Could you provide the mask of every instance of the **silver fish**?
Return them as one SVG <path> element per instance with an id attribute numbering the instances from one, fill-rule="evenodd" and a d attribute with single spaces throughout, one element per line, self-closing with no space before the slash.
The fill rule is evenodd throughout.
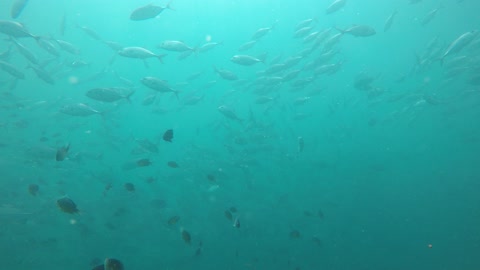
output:
<path id="1" fill-rule="evenodd" d="M 250 66 L 260 62 L 264 63 L 263 62 L 263 61 L 257 58 L 247 55 L 234 55 L 230 60 L 235 63 L 238 64 L 246 66 Z"/>
<path id="2" fill-rule="evenodd" d="M 22 72 L 14 66 L 9 63 L 0 60 L 0 69 L 1 69 L 6 72 L 19 79 L 24 79 L 25 77 L 24 73 Z"/>
<path id="3" fill-rule="evenodd" d="M 219 112 L 223 114 L 226 117 L 230 119 L 235 120 L 241 122 L 244 120 L 240 119 L 232 109 L 224 105 L 222 105 L 218 107 Z"/>
<path id="4" fill-rule="evenodd" d="M 157 6 L 151 3 L 147 5 L 139 7 L 132 11 L 131 15 L 130 16 L 130 20 L 136 21 L 140 21 L 154 18 L 156 17 L 166 9 L 172 9 L 170 5 L 170 1 L 165 7 L 159 6 Z"/>
<path id="5" fill-rule="evenodd" d="M 310 26 L 306 27 L 304 27 L 296 31 L 295 30 L 294 37 L 295 38 L 303 38 L 309 34 L 310 32 L 314 27 Z"/>
<path id="6" fill-rule="evenodd" d="M 100 114 L 100 115 L 104 114 L 83 103 L 76 103 L 78 104 L 74 104 L 66 105 L 60 109 L 60 113 L 61 112 L 68 115 L 75 116 L 83 116 L 81 117 L 89 116 L 95 114 Z"/>
<path id="7" fill-rule="evenodd" d="M 226 80 L 230 80 L 233 81 L 238 79 L 238 76 L 234 73 L 231 71 L 224 69 L 217 69 L 214 65 L 213 67 L 215 72 L 221 76 L 219 77 L 221 77 Z"/>
<path id="8" fill-rule="evenodd" d="M 63 50 L 71 54 L 77 55 L 80 54 L 80 49 L 77 48 L 77 47 L 70 43 L 66 41 L 60 40 L 55 40 L 62 50 Z"/>
<path id="9" fill-rule="evenodd" d="M 156 54 L 144 48 L 140 47 L 126 47 L 117 52 L 119 53 L 118 54 L 124 57 L 141 59 L 145 59 L 154 57 L 158 59 L 159 61 L 163 63 L 163 62 L 162 58 L 167 55 L 163 54 Z"/>
<path id="10" fill-rule="evenodd" d="M 163 42 L 157 47 L 164 49 L 164 50 L 180 52 L 189 51 L 194 51 L 197 49 L 190 47 L 183 42 L 174 40 L 168 40 Z"/>
<path id="11" fill-rule="evenodd" d="M 440 8 L 436 8 L 431 11 L 422 19 L 421 24 L 423 26 L 427 25 L 430 21 L 434 19 L 434 18 L 438 12 Z"/>
<path id="12" fill-rule="evenodd" d="M 317 21 L 317 18 L 309 18 L 311 19 L 307 19 L 300 22 L 296 25 L 295 30 L 299 30 L 300 29 L 311 25 L 312 23 Z"/>
<path id="13" fill-rule="evenodd" d="M 87 91 L 86 96 L 92 99 L 104 102 L 114 102 L 122 99 L 126 99 L 129 103 L 130 101 L 131 103 L 130 98 L 134 93 L 136 91 L 132 91 L 126 88 L 118 87 L 110 87 L 106 88 L 94 88 Z"/>
<path id="14" fill-rule="evenodd" d="M 34 55 L 32 51 L 31 51 L 22 44 L 17 41 L 16 39 L 12 38 L 11 39 L 12 43 L 13 42 L 20 53 L 21 54 L 30 62 L 34 64 L 38 64 L 38 60 L 36 56 Z"/>
<path id="15" fill-rule="evenodd" d="M 6 34 L 6 35 L 18 38 L 25 37 L 31 37 L 37 39 L 38 39 L 38 37 L 33 35 L 25 28 L 23 24 L 14 21 L 0 20 L 0 33 Z"/>
<path id="16" fill-rule="evenodd" d="M 384 32 L 388 31 L 391 27 L 393 23 L 395 17 L 398 13 L 398 12 L 396 9 L 386 20 L 384 26 Z"/>
<path id="17" fill-rule="evenodd" d="M 451 54 L 457 53 L 459 52 L 471 42 L 475 39 L 478 34 L 478 30 L 474 30 L 465 33 L 461 35 L 452 42 L 448 47 L 440 59 L 442 66 L 443 64 L 445 56 L 446 57 Z"/>
<path id="18" fill-rule="evenodd" d="M 37 76 L 39 78 L 49 84 L 53 85 L 55 82 L 51 75 L 47 72 L 41 68 L 39 67 L 37 67 L 30 65 L 26 67 L 29 68 L 33 69 Z"/>
<path id="19" fill-rule="evenodd" d="M 252 48 L 257 42 L 257 40 L 254 40 L 247 42 L 241 45 L 238 50 L 239 51 L 241 52 L 246 51 Z"/>
<path id="20" fill-rule="evenodd" d="M 251 39 L 253 40 L 257 40 L 261 38 L 271 31 L 272 30 L 273 30 L 277 22 L 276 22 L 270 27 L 266 27 L 258 29 L 254 34 Z"/>
<path id="21" fill-rule="evenodd" d="M 371 36 L 376 34 L 376 33 L 375 29 L 369 26 L 365 25 L 355 25 L 351 27 L 344 30 L 337 28 L 335 28 L 343 34 L 350 34 L 357 37 L 366 37 Z"/>
<path id="22" fill-rule="evenodd" d="M 207 43 L 203 45 L 198 48 L 198 52 L 206 52 L 210 50 L 219 45 L 223 45 L 223 42 L 211 42 Z"/>
<path id="23" fill-rule="evenodd" d="M 14 19 L 18 18 L 23 10 L 26 6 L 28 2 L 28 0 L 15 0 L 12 5 L 11 7 L 10 14 L 13 19 Z"/>
<path id="24" fill-rule="evenodd" d="M 165 93 L 170 92 L 174 93 L 178 99 L 178 95 L 179 91 L 177 90 L 172 89 L 165 80 L 162 80 L 158 78 L 152 77 L 145 77 L 141 79 L 141 83 L 149 88 L 159 92 Z"/>
<path id="25" fill-rule="evenodd" d="M 346 2 L 346 0 L 336 0 L 330 4 L 327 8 L 326 10 L 326 14 L 331 14 L 338 11 L 339 10 L 345 6 Z"/>

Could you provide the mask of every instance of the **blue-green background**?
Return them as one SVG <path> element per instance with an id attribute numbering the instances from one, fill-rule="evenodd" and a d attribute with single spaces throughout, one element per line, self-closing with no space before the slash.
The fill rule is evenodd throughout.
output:
<path id="1" fill-rule="evenodd" d="M 11 75 L 0 73 L 0 269 L 90 269 L 92 259 L 112 257 L 122 260 L 126 269 L 390 269 L 480 269 L 480 88 L 467 82 L 471 73 L 446 79 L 444 66 L 435 61 L 422 71 L 414 70 L 416 53 L 423 53 L 429 41 L 437 36 L 441 50 L 463 33 L 480 27 L 478 1 L 426 0 L 414 5 L 405 0 L 377 1 L 349 0 L 342 10 L 327 16 L 324 11 L 331 1 L 273 1 L 269 0 L 221 1 L 173 0 L 174 11 L 166 10 L 156 19 L 137 22 L 128 20 L 131 11 L 149 1 L 82 1 L 30 0 L 19 19 L 32 33 L 70 41 L 82 50 L 81 56 L 73 56 L 63 52 L 60 60 L 82 59 L 92 64 L 57 77 L 54 86 L 45 83 L 26 67 L 27 61 L 13 48 L 10 62 L 25 72 L 27 77 L 10 90 Z M 344 62 L 337 74 L 320 76 L 306 89 L 294 92 L 288 83 L 276 87 L 266 95 L 279 98 L 267 105 L 256 104 L 255 88 L 222 80 L 213 70 L 212 65 L 232 71 L 252 83 L 275 55 L 293 56 L 308 46 L 293 37 L 295 25 L 302 20 L 316 17 L 315 30 L 364 24 L 374 27 L 378 34 L 367 38 L 344 36 L 336 47 L 340 53 L 328 63 Z M 115 51 L 87 36 L 76 24 L 94 29 L 103 39 L 115 41 L 127 46 L 141 46 L 158 53 L 167 53 L 163 64 L 149 58 L 147 68 L 140 60 L 117 57 L 112 65 L 107 64 Z M 112 71 L 136 83 L 132 103 L 105 104 L 85 97 L 85 92 L 91 88 L 122 85 Z M 245 54 L 253 55 L 268 52 L 267 63 L 246 67 L 228 61 L 258 28 L 271 26 L 276 22 L 276 27 Z M 202 45 L 209 36 L 223 45 L 180 61 L 177 53 L 163 51 L 155 46 L 166 40 L 180 40 L 192 46 Z M 154 105 L 144 106 L 141 101 L 152 92 L 139 82 L 143 76 L 155 76 L 166 80 L 180 92 L 180 101 L 170 94 L 161 94 Z M 107 113 L 103 116 L 75 117 L 59 113 L 61 106 L 81 102 Z M 354 78 L 363 71 L 377 78 L 372 84 L 384 93 L 375 97 L 353 87 Z M 66 195 L 77 203 L 81 214 L 71 215 L 59 211 L 54 201 Z M 158 143 L 159 154 L 134 155 L 130 152 L 138 147 L 137 138 Z M 58 163 L 48 154 L 67 143 L 71 144 L 70 159 Z M 458 55 L 467 55 L 471 60 L 469 68 L 478 72 L 480 61 L 478 48 L 462 50 Z M 150 158 L 152 166 L 123 171 L 122 165 L 138 158 Z M 32 39 L 20 39 L 42 60 L 52 58 Z M 78 85 L 70 84 L 72 78 L 85 78 L 106 68 L 105 76 L 95 81 Z M 216 108 L 227 104 L 244 121 L 240 123 L 225 117 Z M 223 212 L 234 205 L 242 227 L 234 228 Z M 184 106 L 182 98 L 193 92 L 204 97 L 196 106 Z M 294 105 L 294 100 L 318 88 L 325 88 L 303 105 Z M 0 19 L 10 20 L 11 0 L 1 0 Z M 427 26 L 421 26 L 420 21 L 429 11 L 440 6 L 438 14 Z M 391 29 L 383 33 L 384 21 L 395 10 L 399 10 Z M 173 144 L 159 139 L 166 129 L 174 129 Z M 39 184 L 40 190 L 36 197 L 28 193 L 28 184 Z M 188 246 L 182 239 L 181 230 L 190 232 L 193 242 Z M 204 73 L 190 84 L 183 84 L 189 75 L 200 71 Z M 169 226 L 166 220 L 175 215 L 182 217 L 177 225 Z M 59 27 L 62 16 L 66 18 L 65 36 L 60 36 Z M 1 34 L 0 51 L 5 51 L 10 43 Z M 435 96 L 439 104 L 431 104 L 422 99 L 426 95 Z M 305 150 L 298 154 L 298 136 L 305 140 Z M 129 192 L 122 187 L 127 182 L 134 183 L 136 192 Z M 172 159 L 180 165 L 176 170 L 165 165 Z M 208 174 L 215 175 L 217 184 L 207 180 Z M 403 73 L 408 75 L 403 82 L 395 82 Z M 289 235 L 295 230 L 301 233 L 299 239 Z M 310 55 L 297 68 L 315 58 Z M 206 87 L 207 82 L 216 80 L 214 87 Z M 306 70 L 298 78 L 312 76 Z M 294 116 L 299 113 L 307 115 L 303 120 Z M 201 256 L 194 256 L 201 243 Z M 106 184 L 114 186 L 104 194 Z M 74 160 L 75 153 L 84 158 Z"/>

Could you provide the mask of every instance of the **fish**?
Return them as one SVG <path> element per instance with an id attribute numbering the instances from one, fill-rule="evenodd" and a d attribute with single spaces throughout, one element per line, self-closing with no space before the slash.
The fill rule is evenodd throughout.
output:
<path id="1" fill-rule="evenodd" d="M 386 20 L 384 26 L 384 32 L 387 32 L 391 27 L 393 23 L 395 17 L 398 13 L 398 12 L 396 9 Z"/>
<path id="2" fill-rule="evenodd" d="M 139 139 L 135 140 L 138 144 L 141 147 L 151 153 L 159 153 L 159 150 L 157 146 L 149 140 L 147 139 Z"/>
<path id="3" fill-rule="evenodd" d="M 184 229 L 182 229 L 182 238 L 186 244 L 189 244 L 187 245 L 191 244 L 191 236 L 189 232 Z"/>
<path id="4" fill-rule="evenodd" d="M 50 41 L 45 38 L 39 37 L 41 38 L 36 39 L 38 46 L 40 47 L 53 56 L 58 57 L 60 56 L 60 54 L 55 46 Z"/>
<path id="5" fill-rule="evenodd" d="M 229 220 L 233 221 L 233 216 L 231 211 L 229 210 L 225 210 L 224 213 L 225 217 Z"/>
<path id="6" fill-rule="evenodd" d="M 177 168 L 180 166 L 174 161 L 170 161 L 166 163 L 168 164 L 167 165 L 172 168 Z"/>
<path id="7" fill-rule="evenodd" d="M 223 79 L 233 81 L 238 79 L 238 76 L 234 73 L 231 71 L 224 69 L 217 69 L 214 65 L 213 67 L 215 72 L 220 75 Z"/>
<path id="8" fill-rule="evenodd" d="M 335 28 L 343 34 L 350 34 L 356 37 L 366 37 L 375 35 L 376 33 L 375 29 L 369 26 L 365 25 L 355 25 L 351 27 L 344 30 L 337 28 Z"/>
<path id="9" fill-rule="evenodd" d="M 310 32 L 314 27 L 312 26 L 308 26 L 297 30 L 294 34 L 294 38 L 303 38 L 309 34 Z"/>
<path id="10" fill-rule="evenodd" d="M 205 44 L 204 44 L 198 48 L 198 52 L 206 52 L 220 45 L 223 45 L 223 41 L 221 42 L 209 42 Z"/>
<path id="11" fill-rule="evenodd" d="M 87 91 L 86 96 L 92 99 L 104 102 L 114 102 L 122 99 L 126 99 L 130 104 L 131 102 L 130 98 L 135 92 L 136 91 L 132 91 L 126 88 L 118 87 L 107 87 L 105 88 L 94 88 Z"/>
<path id="12" fill-rule="evenodd" d="M 69 147 L 70 149 L 70 144 L 65 145 L 67 146 L 63 146 L 57 149 L 56 154 L 56 161 L 61 161 L 65 160 L 68 155 Z"/>
<path id="13" fill-rule="evenodd" d="M 258 29 L 254 34 L 251 39 L 253 40 L 257 40 L 261 38 L 267 34 L 272 30 L 273 30 L 277 22 L 276 22 L 270 27 L 266 27 Z"/>
<path id="14" fill-rule="evenodd" d="M 246 55 L 235 55 L 229 60 L 232 61 L 232 62 L 240 65 L 249 66 L 253 65 L 257 63 L 264 63 L 264 61 L 259 59 L 252 56 Z"/>
<path id="15" fill-rule="evenodd" d="M 178 94 L 180 91 L 172 89 L 168 84 L 168 82 L 155 77 L 147 77 L 149 76 L 141 78 L 141 82 L 142 84 L 149 88 L 159 92 L 164 93 L 170 92 L 174 93 L 178 100 L 179 97 Z"/>
<path id="16" fill-rule="evenodd" d="M 158 45 L 158 47 L 165 50 L 179 52 L 191 51 L 195 51 L 198 49 L 190 47 L 183 42 L 181 41 L 171 40 L 167 40 Z"/>
<path id="17" fill-rule="evenodd" d="M 296 239 L 300 238 L 301 236 L 300 232 L 297 230 L 292 230 L 290 233 L 290 237 Z"/>
<path id="18" fill-rule="evenodd" d="M 54 85 L 55 83 L 55 81 L 51 75 L 43 69 L 39 67 L 31 66 L 33 65 L 28 65 L 27 68 L 31 69 L 34 71 L 38 78 L 39 78 L 49 84 Z"/>
<path id="19" fill-rule="evenodd" d="M 303 136 L 302 138 L 301 136 L 297 138 L 298 142 L 298 151 L 299 153 L 303 152 L 304 148 L 304 141 Z"/>
<path id="20" fill-rule="evenodd" d="M 15 38 L 11 37 L 10 36 L 10 41 L 14 43 L 15 46 L 22 56 L 24 56 L 27 60 L 33 64 L 38 64 L 38 60 L 34 53 L 23 45 L 24 44 L 19 43 Z"/>
<path id="21" fill-rule="evenodd" d="M 461 35 L 454 40 L 447 48 L 443 54 L 440 59 L 441 65 L 443 65 L 444 59 L 448 56 L 459 52 L 469 44 L 476 38 L 478 34 L 478 30 L 472 30 Z"/>
<path id="22" fill-rule="evenodd" d="M 62 113 L 73 116 L 83 116 L 81 117 L 89 116 L 95 114 L 103 115 L 103 113 L 94 109 L 91 107 L 83 103 L 77 103 L 75 104 L 71 104 L 63 106 L 60 110 Z"/>
<path id="23" fill-rule="evenodd" d="M 124 186 L 125 189 L 130 192 L 134 192 L 135 190 L 135 188 L 134 184 L 130 183 L 125 183 Z"/>
<path id="24" fill-rule="evenodd" d="M 18 18 L 28 3 L 28 0 L 15 0 L 12 5 L 11 7 L 10 14 L 13 19 L 14 19 Z"/>
<path id="25" fill-rule="evenodd" d="M 232 109 L 224 105 L 222 105 L 218 107 L 218 111 L 224 115 L 226 117 L 232 120 L 237 120 L 235 121 L 243 122 L 243 119 L 240 119 Z"/>
<path id="26" fill-rule="evenodd" d="M 28 191 L 30 195 L 35 196 L 36 196 L 39 191 L 39 186 L 36 184 L 30 184 L 28 187 Z"/>
<path id="27" fill-rule="evenodd" d="M 168 225 L 172 226 L 176 224 L 180 219 L 180 217 L 178 216 L 172 216 L 167 222 Z"/>
<path id="28" fill-rule="evenodd" d="M 75 46 L 72 44 L 68 42 L 63 40 L 59 40 L 55 39 L 54 41 L 58 44 L 61 49 L 71 54 L 75 55 L 79 55 L 80 53 L 80 49 L 79 49 Z"/>
<path id="29" fill-rule="evenodd" d="M 7 62 L 0 60 L 0 69 L 19 79 L 24 79 L 25 77 L 24 73 L 14 66 Z"/>
<path id="30" fill-rule="evenodd" d="M 168 142 L 172 142 L 173 136 L 173 131 L 172 129 L 168 129 L 163 135 L 163 140 Z"/>
<path id="31" fill-rule="evenodd" d="M 63 212 L 71 214 L 75 214 L 79 212 L 79 211 L 76 204 L 70 198 L 66 197 L 62 197 L 56 201 L 56 203 L 60 210 Z"/>
<path id="32" fill-rule="evenodd" d="M 251 40 L 253 41 L 249 41 L 241 45 L 237 50 L 241 52 L 246 51 L 252 48 L 257 42 L 257 40 Z"/>
<path id="33" fill-rule="evenodd" d="M 124 270 L 124 268 L 123 264 L 120 260 L 112 258 L 106 258 L 104 264 L 104 266 L 105 270 Z"/>
<path id="34" fill-rule="evenodd" d="M 156 17 L 166 9 L 170 9 L 173 10 L 171 6 L 171 2 L 170 2 L 164 7 L 155 5 L 151 3 L 144 6 L 139 7 L 132 11 L 130 15 L 130 20 L 135 21 L 139 21 L 151 19 Z"/>
<path id="35" fill-rule="evenodd" d="M 299 29 L 309 26 L 314 22 L 318 21 L 318 18 L 309 18 L 311 19 L 306 19 L 300 22 L 296 25 L 295 30 L 299 30 Z"/>
<path id="36" fill-rule="evenodd" d="M 427 25 L 431 20 L 433 20 L 441 7 L 440 8 L 436 8 L 432 10 L 422 19 L 421 24 L 423 26 Z"/>
<path id="37" fill-rule="evenodd" d="M 64 36 L 65 35 L 66 21 L 66 16 L 67 15 L 63 14 L 60 20 L 59 27 L 59 31 L 61 36 Z"/>
<path id="38" fill-rule="evenodd" d="M 39 39 L 39 37 L 31 34 L 24 26 L 24 25 L 15 21 L 1 20 L 0 21 L 0 33 L 6 34 L 6 35 L 17 38 L 30 37 L 35 39 Z"/>
<path id="39" fill-rule="evenodd" d="M 102 39 L 97 32 L 92 29 L 89 28 L 85 26 L 81 26 L 77 24 L 76 27 L 79 28 L 85 33 L 92 38 L 99 41 L 102 41 Z"/>
<path id="40" fill-rule="evenodd" d="M 152 52 L 147 49 L 140 47 L 125 47 L 118 51 L 119 55 L 124 57 L 131 58 L 143 59 L 152 58 L 152 57 L 157 58 L 162 64 L 163 62 L 163 57 L 167 56 L 165 55 L 167 54 L 156 54 Z"/>
<path id="41" fill-rule="evenodd" d="M 139 167 L 146 167 L 151 165 L 153 163 L 147 158 L 142 158 L 144 159 L 140 159 L 136 161 L 136 166 Z"/>
<path id="42" fill-rule="evenodd" d="M 327 15 L 336 12 L 345 6 L 346 2 L 346 0 L 335 0 L 327 7 L 325 12 Z"/>

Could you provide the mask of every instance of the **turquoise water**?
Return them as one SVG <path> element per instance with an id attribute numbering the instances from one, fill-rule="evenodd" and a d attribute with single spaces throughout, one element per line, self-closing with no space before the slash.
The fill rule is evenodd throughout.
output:
<path id="1" fill-rule="evenodd" d="M 133 10 L 149 3 L 142 1 L 82 1 L 30 0 L 15 20 L 11 16 L 12 0 L 0 1 L 0 20 L 20 21 L 28 32 L 58 49 L 58 57 L 41 48 L 35 38 L 25 37 L 16 39 L 38 58 L 38 65 L 31 64 L 0 30 L 0 47 L 1 59 L 26 75 L 20 80 L 0 68 L 0 269 L 91 269 L 107 258 L 118 258 L 126 269 L 393 269 L 480 269 L 480 174 L 478 153 L 480 149 L 480 34 L 440 61 L 452 43 L 463 34 L 480 29 L 479 4 L 473 0 L 422 1 L 411 5 L 409 0 L 363 1 L 348 0 L 338 11 L 325 15 L 329 1 L 195 1 L 176 0 L 156 18 L 136 22 L 129 19 Z M 294 36 L 297 24 L 312 18 L 310 33 L 331 28 L 326 40 L 299 60 L 297 65 L 276 73 L 263 73 L 277 56 L 281 64 L 313 46 Z M 164 56 L 162 65 L 155 57 L 144 60 L 122 57 L 103 42 L 116 41 L 124 47 L 139 46 Z M 87 91 L 101 87 L 122 87 L 122 91 L 132 92 L 129 103 L 124 97 L 115 102 L 104 102 L 87 97 Z M 328 51 L 327 39 L 355 24 L 374 28 L 377 34 L 361 38 L 346 32 Z M 166 40 L 180 40 L 192 48 L 192 54 L 181 61 L 180 54 L 157 47 Z M 178 94 L 156 92 L 140 82 L 146 75 L 162 79 Z M 229 60 L 236 54 L 258 57 L 266 52 L 265 62 L 244 67 Z M 84 103 L 99 112 L 85 117 L 65 114 L 63 108 Z M 237 51 L 261 28 L 274 27 L 249 50 Z M 69 214 L 56 205 L 60 198 L 71 198 L 80 212 Z M 224 80 L 212 67 L 231 71 L 239 77 L 237 81 Z M 61 49 L 55 39 L 66 41 L 81 51 L 75 55 Z M 28 65 L 43 69 L 54 81 L 54 85 L 43 81 Z M 197 49 L 208 41 L 223 43 L 206 52 Z M 80 26 L 96 31 L 101 40 L 92 39 Z M 385 21 L 396 10 L 391 28 L 384 32 Z M 65 159 L 57 161 L 56 154 L 69 144 Z M 284 82 L 286 73 L 298 69 L 298 77 Z M 161 138 L 168 129 L 173 129 L 172 143 Z M 438 12 L 425 24 L 427 14 L 438 7 Z M 322 53 L 334 53 L 332 58 L 321 61 Z M 302 79 L 311 82 L 297 88 Z M 229 109 L 224 115 L 219 106 Z"/>

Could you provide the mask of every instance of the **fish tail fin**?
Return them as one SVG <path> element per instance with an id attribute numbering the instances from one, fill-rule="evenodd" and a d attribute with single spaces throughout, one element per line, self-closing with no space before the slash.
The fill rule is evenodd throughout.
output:
<path id="1" fill-rule="evenodd" d="M 169 1 L 165 7 L 167 9 L 169 9 L 173 11 L 175 11 L 177 10 L 173 7 L 172 7 L 171 3 L 172 5 L 173 0 L 172 0 L 170 1 Z"/>
<path id="2" fill-rule="evenodd" d="M 161 55 L 156 55 L 157 59 L 162 63 L 165 63 L 163 61 L 163 57 L 164 57 L 168 54 L 159 54 Z"/>
<path id="3" fill-rule="evenodd" d="M 333 27 L 342 34 L 345 34 L 347 32 L 345 30 L 341 29 L 336 26 Z"/>
<path id="4" fill-rule="evenodd" d="M 174 90 L 174 93 L 178 101 L 179 99 L 180 101 L 179 96 L 180 90 Z"/>
<path id="5" fill-rule="evenodd" d="M 131 98 L 130 98 L 135 92 L 135 90 L 131 91 L 127 96 L 126 94 L 125 98 L 129 104 L 132 104 Z"/>

